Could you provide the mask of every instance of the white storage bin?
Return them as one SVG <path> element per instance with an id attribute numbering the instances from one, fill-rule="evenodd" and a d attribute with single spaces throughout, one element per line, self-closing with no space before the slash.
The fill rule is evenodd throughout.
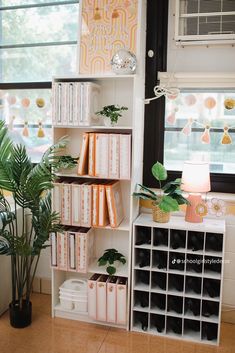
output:
<path id="1" fill-rule="evenodd" d="M 78 299 L 79 300 L 74 299 L 73 301 L 74 305 L 74 309 L 77 311 L 86 313 L 88 310 L 88 302 L 86 298 L 86 300 Z"/>
<path id="2" fill-rule="evenodd" d="M 78 279 L 69 279 L 64 282 L 60 288 L 59 288 L 61 293 L 65 294 L 66 293 L 72 295 L 77 295 L 80 293 L 81 295 L 85 295 L 87 292 L 87 281 L 82 280 Z"/>
<path id="3" fill-rule="evenodd" d="M 72 298 L 60 296 L 59 299 L 60 297 L 60 303 L 62 308 L 66 310 L 73 310 L 74 306 L 74 304 Z"/>

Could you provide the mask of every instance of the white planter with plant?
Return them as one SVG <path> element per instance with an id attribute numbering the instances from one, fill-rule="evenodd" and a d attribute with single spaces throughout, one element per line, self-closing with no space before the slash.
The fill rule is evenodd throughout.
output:
<path id="1" fill-rule="evenodd" d="M 95 113 L 98 115 L 102 116 L 104 120 L 104 124 L 107 126 L 114 126 L 118 123 L 118 119 L 123 116 L 122 115 L 121 112 L 127 110 L 128 110 L 128 108 L 124 106 L 112 105 L 107 105 L 109 106 L 104 106 L 103 109 Z"/>

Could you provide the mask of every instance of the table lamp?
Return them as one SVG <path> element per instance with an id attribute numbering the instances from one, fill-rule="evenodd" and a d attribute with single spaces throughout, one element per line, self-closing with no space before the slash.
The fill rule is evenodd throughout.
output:
<path id="1" fill-rule="evenodd" d="M 210 179 L 209 164 L 205 162 L 200 162 L 188 161 L 184 163 L 182 175 L 181 188 L 184 191 L 189 193 L 188 200 L 190 203 L 190 205 L 187 205 L 185 219 L 187 222 L 196 223 L 200 223 L 204 221 L 201 215 L 197 214 L 196 209 L 198 204 L 202 203 L 201 193 L 205 193 L 210 191 Z"/>

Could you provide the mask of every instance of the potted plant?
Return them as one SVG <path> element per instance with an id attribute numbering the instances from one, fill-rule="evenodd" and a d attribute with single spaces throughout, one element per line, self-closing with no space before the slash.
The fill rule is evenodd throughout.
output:
<path id="1" fill-rule="evenodd" d="M 96 114 L 101 116 L 104 117 L 104 121 L 105 125 L 109 126 L 113 126 L 116 124 L 117 124 L 119 117 L 123 116 L 122 115 L 121 112 L 127 110 L 128 110 L 128 108 L 124 106 L 112 105 L 107 105 L 109 106 L 104 106 L 103 109 L 97 112 L 96 113 Z"/>
<path id="2" fill-rule="evenodd" d="M 41 160 L 37 165 L 32 164 L 24 146 L 20 145 L 14 145 L 7 134 L 7 129 L 2 121 L 0 121 L 0 218 L 1 222 L 0 235 L 0 254 L 4 254 L 11 257 L 12 300 L 9 306 L 10 312 L 10 322 L 13 327 L 25 327 L 31 324 L 32 305 L 30 299 L 33 282 L 42 249 L 46 248 L 50 233 L 61 230 L 58 214 L 51 211 L 51 191 L 55 177 L 51 170 L 52 166 L 56 171 L 60 164 L 60 158 L 57 154 L 68 142 L 64 139 L 60 140 L 58 144 L 52 146 L 46 151 Z M 25 215 L 30 215 L 31 222 L 30 229 L 26 228 Z M 12 194 L 11 201 L 6 197 L 3 190 L 9 191 Z"/>
<path id="3" fill-rule="evenodd" d="M 158 181 L 160 190 L 156 192 L 147 187 L 143 185 L 139 184 L 140 190 L 139 192 L 134 192 L 133 196 L 146 200 L 151 200 L 152 202 L 153 220 L 157 222 L 164 223 L 168 222 L 170 218 L 170 212 L 177 211 L 179 210 L 179 205 L 185 204 L 189 204 L 186 198 L 183 197 L 182 192 L 180 188 L 181 183 L 181 179 L 176 179 L 175 181 L 171 181 L 162 186 L 162 182 L 167 180 L 167 172 L 164 166 L 160 162 L 156 162 L 152 167 L 152 173 L 156 180 Z"/>
<path id="4" fill-rule="evenodd" d="M 114 275 L 116 272 L 116 268 L 119 264 L 123 264 L 123 266 L 126 262 L 126 260 L 123 254 L 119 253 L 118 250 L 114 249 L 107 249 L 103 252 L 105 253 L 98 259 L 98 265 L 101 266 L 106 266 L 106 270 L 109 275 Z"/>

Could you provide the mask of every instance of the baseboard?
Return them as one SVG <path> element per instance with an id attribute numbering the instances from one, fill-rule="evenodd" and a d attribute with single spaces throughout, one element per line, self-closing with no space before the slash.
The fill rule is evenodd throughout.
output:
<path id="1" fill-rule="evenodd" d="M 224 305 L 222 307 L 222 313 L 221 318 L 222 322 L 231 323 L 231 324 L 235 324 L 235 308 L 234 306 Z"/>
<path id="2" fill-rule="evenodd" d="M 35 277 L 33 283 L 33 291 L 34 293 L 51 294 L 51 279 L 49 278 L 45 278 Z"/>

